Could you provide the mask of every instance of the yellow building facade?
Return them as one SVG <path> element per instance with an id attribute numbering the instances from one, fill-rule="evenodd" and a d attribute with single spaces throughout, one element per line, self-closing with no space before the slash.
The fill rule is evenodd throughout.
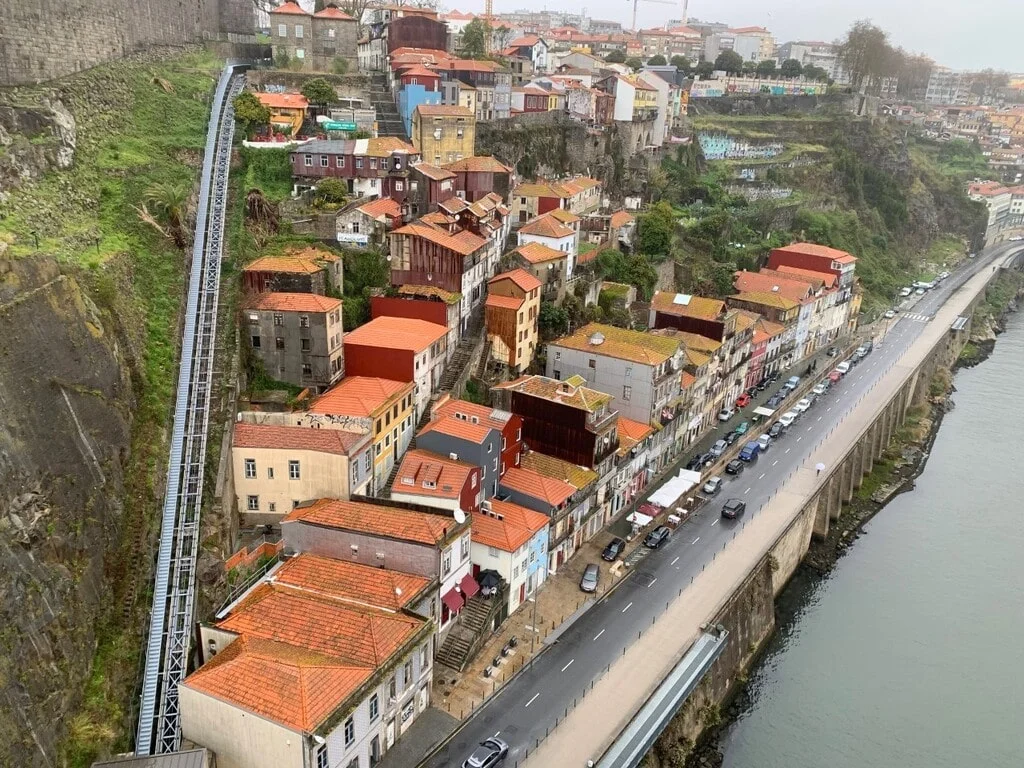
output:
<path id="1" fill-rule="evenodd" d="M 420 104 L 413 113 L 412 126 L 412 139 L 424 162 L 438 164 L 453 162 L 468 157 L 474 156 L 476 113 L 463 106 L 449 105 L 428 105 Z"/>

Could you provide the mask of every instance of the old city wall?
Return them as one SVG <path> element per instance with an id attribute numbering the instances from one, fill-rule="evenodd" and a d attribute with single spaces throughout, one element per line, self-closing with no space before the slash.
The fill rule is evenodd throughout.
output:
<path id="1" fill-rule="evenodd" d="M 151 46 L 169 46 L 202 41 L 204 37 L 224 32 L 252 34 L 255 22 L 252 3 L 248 0 L 186 0 L 172 5 L 158 0 L 136 0 L 128 4 L 117 0 L 32 0 L 28 2 L 5 2 L 3 13 L 3 34 L 0 38 L 0 86 L 38 83 L 88 69 L 102 62 L 116 59 Z"/>

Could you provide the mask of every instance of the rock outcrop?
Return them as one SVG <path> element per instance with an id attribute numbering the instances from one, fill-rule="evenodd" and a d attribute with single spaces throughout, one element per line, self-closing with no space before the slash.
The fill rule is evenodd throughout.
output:
<path id="1" fill-rule="evenodd" d="M 0 196 L 24 182 L 41 178 L 48 170 L 70 168 L 73 162 L 76 144 L 76 122 L 72 115 L 59 100 L 52 100 L 41 106 L 17 106 L 0 104 Z"/>

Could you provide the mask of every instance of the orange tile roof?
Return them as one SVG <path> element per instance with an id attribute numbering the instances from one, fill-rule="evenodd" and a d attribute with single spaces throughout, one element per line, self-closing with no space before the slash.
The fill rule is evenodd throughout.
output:
<path id="1" fill-rule="evenodd" d="M 347 456 L 364 444 L 368 434 L 330 429 L 318 429 L 307 427 L 267 425 L 263 424 L 237 423 L 234 427 L 232 438 L 233 448 L 281 450 L 305 450 Z"/>
<path id="2" fill-rule="evenodd" d="M 482 444 L 486 439 L 490 431 L 490 427 L 459 418 L 453 415 L 437 418 L 427 424 L 420 430 L 419 435 L 436 432 L 478 444 Z"/>
<path id="3" fill-rule="evenodd" d="M 509 412 L 459 399 L 448 399 L 433 408 L 433 416 L 451 416 L 465 420 L 471 417 L 475 417 L 479 423 L 500 431 L 504 429 L 514 415 Z"/>
<path id="4" fill-rule="evenodd" d="M 379 410 L 389 405 L 406 393 L 411 393 L 415 384 L 374 377 L 351 376 L 345 378 L 314 401 L 308 410 L 312 413 L 365 417 L 375 416 Z"/>
<path id="5" fill-rule="evenodd" d="M 438 72 L 428 69 L 420 64 L 416 63 L 412 63 L 407 67 L 403 67 L 401 73 L 402 77 L 412 76 L 419 77 L 427 77 L 439 79 L 440 75 Z"/>
<path id="6" fill-rule="evenodd" d="M 581 217 L 568 210 L 560 208 L 557 208 L 544 215 L 554 218 L 563 224 L 567 225 L 576 223 L 582 221 Z"/>
<path id="7" fill-rule="evenodd" d="M 348 20 L 355 21 L 355 19 L 350 15 L 342 11 L 336 6 L 332 5 L 328 5 L 320 11 L 313 14 L 314 18 L 329 18 L 341 20 Z"/>
<path id="8" fill-rule="evenodd" d="M 541 500 L 553 507 L 559 507 L 564 503 L 575 493 L 577 489 L 565 482 L 544 476 L 536 472 L 516 467 L 509 468 L 502 478 L 500 484 L 530 497 Z"/>
<path id="9" fill-rule="evenodd" d="M 512 381 L 495 384 L 493 389 L 507 389 L 554 402 L 565 404 L 571 407 L 593 413 L 612 400 L 612 396 L 583 386 L 586 381 L 578 376 L 562 381 L 538 375 L 527 375 Z"/>
<path id="10" fill-rule="evenodd" d="M 346 501 L 328 498 L 322 498 L 311 503 L 294 507 L 281 522 L 285 523 L 297 521 L 332 528 L 355 531 L 431 545 L 441 544 L 458 526 L 449 516 L 420 512 L 362 502 Z"/>
<path id="11" fill-rule="evenodd" d="M 565 259 L 567 255 L 565 252 L 555 250 L 540 243 L 533 242 L 525 244 L 514 249 L 513 253 L 521 255 L 525 260 L 531 264 L 539 264 L 558 259 Z"/>
<path id="12" fill-rule="evenodd" d="M 852 263 L 857 261 L 856 257 L 844 251 L 818 244 L 802 242 L 788 245 L 774 250 L 784 252 L 799 253 L 829 258 L 840 263 Z"/>
<path id="13" fill-rule="evenodd" d="M 753 339 L 754 343 L 758 344 L 768 340 L 784 332 L 785 328 L 783 325 L 769 321 L 760 317 L 755 326 L 755 331 Z"/>
<path id="14" fill-rule="evenodd" d="M 830 272 L 816 272 L 812 270 L 786 265 L 779 265 L 776 272 L 792 275 L 793 279 L 808 278 L 821 281 L 826 288 L 834 288 L 839 278 L 834 274 Z"/>
<path id="15" fill-rule="evenodd" d="M 314 592 L 280 584 L 264 582 L 249 592 L 216 627 L 241 635 L 282 643 L 326 655 L 346 663 L 374 668 L 381 665 L 419 629 L 424 620 L 409 615 L 348 603 L 322 590 Z"/>
<path id="16" fill-rule="evenodd" d="M 756 291 L 754 292 L 744 292 L 731 296 L 730 298 L 749 303 L 772 307 L 787 310 L 793 309 L 799 306 L 799 302 L 790 299 L 777 293 Z"/>
<path id="17" fill-rule="evenodd" d="M 345 345 L 356 345 L 381 348 L 406 350 L 418 353 L 426 349 L 447 334 L 447 327 L 418 319 L 382 316 L 376 318 L 345 335 L 343 341 Z"/>
<path id="18" fill-rule="evenodd" d="M 514 553 L 538 533 L 549 525 L 550 520 L 546 515 L 510 502 L 494 499 L 490 500 L 490 512 L 473 512 L 472 542 Z"/>
<path id="19" fill-rule="evenodd" d="M 516 284 L 523 292 L 528 292 L 541 286 L 541 282 L 535 276 L 523 269 L 519 268 L 495 276 L 488 281 L 488 285 L 504 280 L 510 280 Z"/>
<path id="20" fill-rule="evenodd" d="M 566 483 L 578 490 L 586 488 L 598 480 L 598 474 L 594 471 L 585 467 L 536 451 L 529 451 L 522 456 L 520 462 L 520 468 Z"/>
<path id="21" fill-rule="evenodd" d="M 484 306 L 503 309 L 517 310 L 523 305 L 525 300 L 522 298 L 492 294 L 488 294 L 487 298 Z"/>
<path id="22" fill-rule="evenodd" d="M 654 295 L 651 302 L 651 307 L 657 311 L 673 315 L 691 317 L 710 320 L 716 319 L 725 311 L 725 303 L 721 300 L 685 294 L 679 294 L 658 291 Z"/>
<path id="23" fill-rule="evenodd" d="M 545 214 L 526 223 L 519 229 L 519 233 L 552 238 L 562 238 L 572 236 L 575 234 L 574 230 L 562 224 L 553 217 L 549 215 Z"/>
<path id="24" fill-rule="evenodd" d="M 620 210 L 613 213 L 610 218 L 610 224 L 612 228 L 617 229 L 628 225 L 634 222 L 635 218 L 630 214 L 624 210 Z"/>
<path id="25" fill-rule="evenodd" d="M 797 280 L 782 279 L 769 275 L 741 271 L 735 273 L 734 282 L 735 289 L 739 293 L 761 292 L 766 293 L 775 293 L 796 302 L 803 302 L 813 295 L 808 283 Z"/>
<path id="26" fill-rule="evenodd" d="M 375 219 L 382 216 L 393 218 L 397 218 L 401 216 L 401 208 L 398 202 L 389 197 L 377 199 L 359 206 L 358 210 L 368 216 Z"/>
<path id="27" fill-rule="evenodd" d="M 297 4 L 299 3 L 289 0 L 271 11 L 269 12 L 273 14 L 290 14 L 308 16 L 310 15 Z"/>
<path id="28" fill-rule="evenodd" d="M 311 262 L 318 265 L 322 262 L 336 262 L 342 258 L 338 253 L 326 249 L 313 246 L 300 247 L 293 247 L 286 250 L 284 254 L 286 258 L 296 259 Z"/>
<path id="29" fill-rule="evenodd" d="M 696 381 L 696 377 L 692 374 L 684 370 L 681 375 L 681 387 L 684 389 L 688 389 Z"/>
<path id="30" fill-rule="evenodd" d="M 597 355 L 631 361 L 650 366 L 657 366 L 671 358 L 681 346 L 680 340 L 672 336 L 622 328 L 598 323 L 591 323 L 581 327 L 574 333 L 549 342 L 549 347 L 573 349 Z"/>
<path id="31" fill-rule="evenodd" d="M 762 268 L 758 272 L 758 274 L 781 280 L 801 282 L 806 284 L 811 288 L 812 292 L 816 292 L 820 290 L 824 287 L 825 281 L 823 278 L 827 275 L 835 280 L 836 275 L 829 273 L 815 273 L 810 270 L 800 270 L 797 274 L 787 270 Z"/>
<path id="32" fill-rule="evenodd" d="M 288 255 L 290 256 L 272 256 L 260 257 L 242 268 L 244 272 L 273 272 L 303 274 L 311 274 L 321 271 L 322 267 L 316 264 L 312 260 Z"/>
<path id="33" fill-rule="evenodd" d="M 428 117 L 444 117 L 448 116 L 455 117 L 463 117 L 470 118 L 474 117 L 474 113 L 465 107 L 454 105 L 439 105 L 419 104 L 416 109 L 420 115 Z"/>
<path id="34" fill-rule="evenodd" d="M 253 310 L 287 312 L 321 313 L 330 312 L 341 307 L 342 303 L 340 299 L 315 294 L 301 293 L 269 292 L 251 294 L 242 301 L 241 305 L 243 310 Z"/>
<path id="35" fill-rule="evenodd" d="M 308 108 L 308 101 L 302 94 L 296 93 L 257 93 L 256 96 L 263 106 L 273 109 L 304 109 Z"/>
<path id="36" fill-rule="evenodd" d="M 448 458 L 427 450 L 419 449 L 412 449 L 405 454 L 392 488 L 392 494 L 399 493 L 440 498 L 459 499 L 474 472 L 479 472 L 479 468 L 468 463 Z"/>
<path id="37" fill-rule="evenodd" d="M 654 432 L 654 428 L 650 425 L 646 424 L 624 417 L 620 415 L 618 419 L 618 431 L 621 440 L 624 436 L 635 444 L 643 440 Z"/>
<path id="38" fill-rule="evenodd" d="M 451 171 L 468 172 L 479 172 L 508 173 L 512 170 L 492 156 L 472 156 L 444 164 L 443 167 Z"/>
<path id="39" fill-rule="evenodd" d="M 312 732 L 373 674 L 373 668 L 365 665 L 343 663 L 329 656 L 286 644 L 255 638 L 239 637 L 184 681 L 184 686 L 237 706 L 289 728 L 306 733 Z"/>
<path id="40" fill-rule="evenodd" d="M 460 232 L 456 235 L 452 235 L 420 222 L 414 222 L 393 231 L 392 235 L 401 235 L 422 238 L 453 251 L 462 255 L 470 255 L 486 245 L 486 240 L 467 230 Z"/>
<path id="41" fill-rule="evenodd" d="M 534 45 L 542 39 L 535 35 L 526 35 L 515 39 L 509 43 L 508 47 L 526 47 Z"/>
<path id="42" fill-rule="evenodd" d="M 324 593 L 333 599 L 361 606 L 397 612 L 414 602 L 431 583 L 430 579 L 418 575 L 305 553 L 301 553 L 289 559 L 279 568 L 269 575 L 268 580 L 272 583 L 316 593 Z"/>
<path id="43" fill-rule="evenodd" d="M 395 290 L 399 296 L 417 296 L 437 298 L 449 305 L 456 304 L 460 301 L 461 294 L 457 292 L 453 292 L 433 285 L 428 286 L 414 285 L 398 285 Z"/>

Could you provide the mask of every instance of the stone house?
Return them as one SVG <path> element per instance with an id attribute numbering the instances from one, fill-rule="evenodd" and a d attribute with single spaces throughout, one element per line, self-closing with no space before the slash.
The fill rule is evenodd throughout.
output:
<path id="1" fill-rule="evenodd" d="M 353 69 L 357 62 L 357 39 L 358 25 L 356 20 L 332 4 L 313 14 L 306 12 L 294 0 L 290 0 L 270 11 L 271 46 L 275 62 L 286 57 L 290 65 L 309 71 L 333 71 L 338 60 L 345 60 Z"/>

